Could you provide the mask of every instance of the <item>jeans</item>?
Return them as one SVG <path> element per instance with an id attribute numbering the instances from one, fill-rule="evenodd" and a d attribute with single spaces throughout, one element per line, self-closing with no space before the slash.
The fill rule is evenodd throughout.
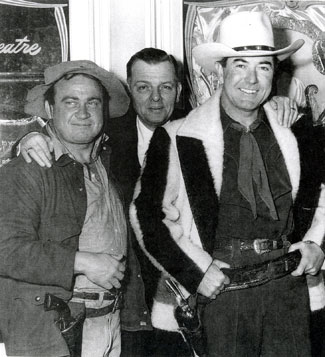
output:
<path id="1" fill-rule="evenodd" d="M 86 318 L 83 325 L 82 344 L 82 357 L 103 357 L 106 352 L 105 357 L 119 357 L 121 352 L 121 343 L 120 320 L 120 311 L 118 310 L 113 313 L 98 317 Z M 100 309 L 115 302 L 104 300 L 83 300 L 87 308 L 93 308 Z"/>

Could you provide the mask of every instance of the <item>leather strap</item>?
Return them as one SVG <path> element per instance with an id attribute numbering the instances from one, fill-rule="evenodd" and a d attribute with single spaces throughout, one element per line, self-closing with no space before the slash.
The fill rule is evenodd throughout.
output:
<path id="1" fill-rule="evenodd" d="M 86 318 L 92 318 L 97 317 L 104 316 L 110 313 L 115 313 L 115 311 L 121 308 L 122 302 L 122 294 L 120 291 L 115 297 L 110 305 L 106 306 L 102 308 L 86 308 Z"/>
<path id="2" fill-rule="evenodd" d="M 286 236 L 282 236 L 281 239 L 274 240 L 270 239 L 265 239 L 245 240 L 233 238 L 226 238 L 218 237 L 215 245 L 215 249 L 227 249 L 232 250 L 238 249 L 241 251 L 254 250 L 256 253 L 261 254 L 274 250 L 285 248 L 287 248 L 291 245 Z"/>
<path id="3" fill-rule="evenodd" d="M 74 290 L 73 295 L 73 297 L 86 300 L 99 300 L 101 295 L 100 293 L 95 293 L 79 292 L 75 292 Z M 104 292 L 103 300 L 115 300 L 117 294 L 115 293 L 116 294 L 109 292 Z"/>
<path id="4" fill-rule="evenodd" d="M 92 318 L 97 317 L 104 316 L 112 312 L 115 305 L 114 303 L 111 304 L 105 307 L 97 309 L 95 308 L 86 308 L 86 318 Z"/>
<path id="5" fill-rule="evenodd" d="M 236 290 L 244 289 L 265 284 L 270 281 L 276 279 L 286 276 L 296 269 L 300 262 L 301 258 L 301 254 L 299 250 L 298 250 L 288 253 L 278 258 L 250 266 L 246 266 L 237 268 L 225 268 L 221 269 L 224 274 L 228 276 L 230 280 L 230 284 L 226 285 L 221 292 L 226 292 Z"/>

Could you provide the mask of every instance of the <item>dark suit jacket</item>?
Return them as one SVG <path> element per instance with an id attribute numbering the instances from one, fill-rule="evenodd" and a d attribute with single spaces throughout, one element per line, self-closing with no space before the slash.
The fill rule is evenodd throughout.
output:
<path id="1" fill-rule="evenodd" d="M 301 156 L 305 160 L 301 160 L 301 166 L 302 174 L 301 178 L 300 189 L 295 203 L 295 215 L 296 219 L 295 224 L 296 225 L 294 241 L 300 241 L 306 232 L 311 223 L 318 200 L 318 189 L 321 184 L 325 182 L 325 128 L 321 126 L 313 126 L 313 123 L 311 115 L 304 115 L 292 128 L 292 130 L 296 136 Z"/>

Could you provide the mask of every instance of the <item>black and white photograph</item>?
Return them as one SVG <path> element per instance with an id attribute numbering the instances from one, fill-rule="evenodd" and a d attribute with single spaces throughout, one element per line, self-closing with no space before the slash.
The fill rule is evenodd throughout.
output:
<path id="1" fill-rule="evenodd" d="M 325 357 L 325 0 L 197 0 L 0 0 L 0 357 Z"/>

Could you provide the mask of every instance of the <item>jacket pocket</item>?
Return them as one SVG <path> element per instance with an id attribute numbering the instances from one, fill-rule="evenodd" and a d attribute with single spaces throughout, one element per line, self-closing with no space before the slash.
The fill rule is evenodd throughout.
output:
<path id="1" fill-rule="evenodd" d="M 53 347 L 67 349 L 65 342 L 57 326 L 55 325 L 54 320 L 56 316 L 54 311 L 44 311 L 43 305 L 38 305 L 30 303 L 29 299 L 25 299 L 22 297 L 17 297 L 12 299 L 11 306 L 12 309 L 9 321 L 9 330 L 8 353 L 11 354 L 30 355 L 37 354 L 46 355 Z"/>

